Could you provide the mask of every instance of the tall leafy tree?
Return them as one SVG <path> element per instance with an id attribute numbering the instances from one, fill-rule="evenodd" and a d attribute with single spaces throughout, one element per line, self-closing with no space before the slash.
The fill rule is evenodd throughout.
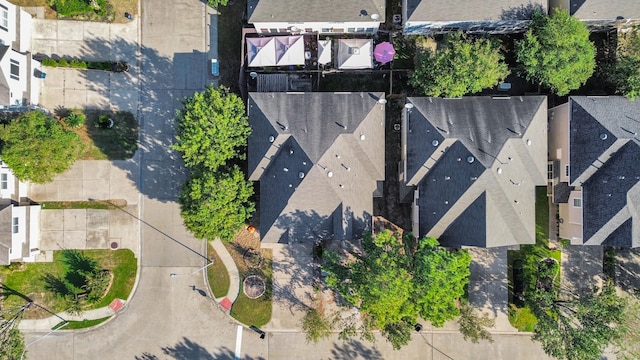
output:
<path id="1" fill-rule="evenodd" d="M 595 46 L 589 39 L 589 32 L 585 24 L 579 20 L 569 15 L 567 11 L 555 9 L 552 15 L 548 16 L 539 11 L 534 12 L 530 27 L 522 40 L 516 41 L 516 54 L 517 60 L 521 65 L 528 80 L 549 88 L 558 95 L 565 95 L 584 84 L 592 75 L 595 69 Z"/>
<path id="2" fill-rule="evenodd" d="M 463 294 L 469 275 L 470 256 L 466 250 L 450 250 L 438 247 L 438 242 L 432 238 L 424 238 L 416 242 L 411 234 L 402 239 L 396 234 L 385 230 L 374 237 L 367 233 L 363 238 L 363 254 L 355 254 L 352 261 L 342 262 L 336 253 L 328 252 L 324 266 L 328 273 L 327 284 L 338 291 L 349 303 L 359 308 L 364 317 L 364 331 L 379 329 L 395 348 L 399 349 L 410 340 L 410 334 L 418 317 L 431 321 L 434 326 L 442 326 L 446 320 L 452 319 L 460 314 L 456 305 L 457 301 Z"/>
<path id="3" fill-rule="evenodd" d="M 250 181 L 245 180 L 245 176 L 238 166 L 233 166 L 228 171 L 220 172 L 203 171 L 194 173 L 191 178 L 184 185 L 179 197 L 181 208 L 181 214 L 188 229 L 198 238 L 212 240 L 219 238 L 225 241 L 230 241 L 246 219 L 250 217 L 255 209 L 255 204 L 249 199 L 253 194 L 253 187 Z"/>
<path id="4" fill-rule="evenodd" d="M 53 180 L 54 176 L 67 170 L 82 154 L 83 146 L 78 135 L 72 131 L 66 129 L 58 121 L 39 111 L 31 111 L 23 114 L 0 129 L 0 137 L 1 143 L 0 158 L 10 167 L 17 178 L 23 181 L 31 181 L 37 183 L 45 183 Z"/>
<path id="5" fill-rule="evenodd" d="M 640 26 L 636 26 L 631 30 L 620 35 L 618 40 L 619 44 L 616 54 L 616 58 L 613 66 L 606 67 L 607 74 L 616 86 L 617 92 L 633 100 L 640 95 Z"/>
<path id="6" fill-rule="evenodd" d="M 172 147 L 181 153 L 185 165 L 190 168 L 199 167 L 212 171 L 216 170 L 231 160 L 244 158 L 245 154 L 241 149 L 246 145 L 250 129 L 243 102 L 241 98 L 230 92 L 228 88 L 223 87 L 217 88 L 210 86 L 201 92 L 197 92 L 191 97 L 184 100 L 184 109 L 177 111 L 177 120 L 178 124 L 176 142 Z"/>
<path id="7" fill-rule="evenodd" d="M 458 97 L 479 92 L 485 88 L 495 86 L 510 73 L 497 42 L 482 38 L 472 39 L 458 33 L 448 36 L 442 49 L 435 52 L 428 49 L 418 57 L 416 67 L 410 78 L 410 84 L 426 95 L 433 96 Z"/>
<path id="8" fill-rule="evenodd" d="M 625 313 L 627 300 L 616 295 L 615 288 L 612 284 L 606 284 L 601 291 L 595 291 L 586 295 L 567 294 L 567 298 L 559 298 L 555 292 L 541 287 L 529 295 L 529 305 L 537 318 L 538 322 L 533 339 L 540 342 L 544 351 L 549 355 L 559 359 L 598 359 L 604 350 L 613 340 L 618 338 L 624 333 Z"/>

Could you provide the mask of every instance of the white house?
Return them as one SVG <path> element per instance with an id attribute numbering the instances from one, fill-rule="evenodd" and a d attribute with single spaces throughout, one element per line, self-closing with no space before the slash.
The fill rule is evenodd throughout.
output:
<path id="1" fill-rule="evenodd" d="M 0 161 L 0 265 L 7 265 L 13 261 L 33 261 L 35 256 L 40 253 L 40 216 L 41 206 L 30 201 L 27 196 L 27 184 L 18 180 L 4 163 Z"/>
<path id="2" fill-rule="evenodd" d="M 331 2 L 314 0 L 247 0 L 248 23 L 253 24 L 258 33 L 305 33 L 340 34 L 344 33 L 363 34 L 373 34 L 377 32 L 380 24 L 385 22 L 385 0 L 344 0 L 335 3 Z"/>
<path id="3" fill-rule="evenodd" d="M 40 63 L 32 58 L 30 51 L 31 43 L 32 16 L 20 8 L 5 0 L 0 0 L 0 106 L 38 104 L 41 84 L 40 71 Z"/>

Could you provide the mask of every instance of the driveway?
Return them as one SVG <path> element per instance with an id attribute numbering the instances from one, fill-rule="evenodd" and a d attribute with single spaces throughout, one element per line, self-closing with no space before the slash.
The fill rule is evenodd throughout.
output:
<path id="1" fill-rule="evenodd" d="M 603 279 L 603 247 L 599 246 L 577 245 L 570 245 L 562 248 L 561 283 L 562 290 L 578 294 L 591 292 L 595 286 L 601 286 Z"/>
<path id="2" fill-rule="evenodd" d="M 486 248 L 470 248 L 469 250 L 472 260 L 470 267 L 471 274 L 469 281 L 469 298 L 470 304 L 478 308 L 484 312 L 488 312 L 490 316 L 496 319 L 494 331 L 509 331 L 518 332 L 511 325 L 508 320 L 508 286 L 507 253 L 508 247 Z"/>
<path id="3" fill-rule="evenodd" d="M 126 61 L 131 65 L 128 73 L 116 73 L 99 70 L 81 70 L 77 69 L 44 67 L 42 69 L 47 75 L 43 82 L 39 104 L 51 111 L 60 106 L 67 108 L 106 109 L 136 112 L 139 98 L 138 91 L 139 68 L 136 56 L 139 19 L 135 19 L 127 24 L 112 24 L 91 22 L 56 20 L 35 19 L 32 34 L 32 53 L 39 56 L 47 56 L 56 58 L 63 57 L 67 59 L 80 59 L 88 61 Z"/>

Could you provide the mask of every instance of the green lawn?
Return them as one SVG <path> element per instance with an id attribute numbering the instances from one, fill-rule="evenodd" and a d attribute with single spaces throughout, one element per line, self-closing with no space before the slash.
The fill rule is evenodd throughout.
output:
<path id="1" fill-rule="evenodd" d="M 68 321 L 68 324 L 62 329 L 67 330 L 73 330 L 86 328 L 95 326 L 106 321 L 112 317 L 111 316 L 92 320 L 72 321 Z M 54 330 L 61 327 L 64 322 L 60 322 L 51 329 Z"/>
<path id="2" fill-rule="evenodd" d="M 266 280 L 266 289 L 264 295 L 257 299 L 251 299 L 247 297 L 241 289 L 240 293 L 231 310 L 231 316 L 237 320 L 247 325 L 253 325 L 259 327 L 266 325 L 270 321 L 272 313 L 272 277 L 271 258 L 265 258 L 259 271 L 254 271 L 250 273 L 241 273 L 241 277 L 244 278 L 251 274 L 257 274 Z M 263 249 L 264 252 L 271 249 Z"/>
<path id="3" fill-rule="evenodd" d="M 219 298 L 227 295 L 230 285 L 230 281 L 229 277 L 228 272 L 222 261 L 211 245 L 209 242 L 208 246 L 208 250 L 209 258 L 215 263 L 207 268 L 207 274 L 210 287 L 215 297 Z"/>
<path id="4" fill-rule="evenodd" d="M 5 286 L 21 294 L 30 298 L 35 302 L 53 312 L 60 312 L 66 309 L 65 302 L 50 291 L 46 290 L 43 274 L 49 274 L 59 277 L 63 276 L 65 269 L 64 265 L 61 261 L 62 251 L 54 251 L 54 261 L 50 263 L 26 263 L 21 268 L 17 266 L 3 267 L 0 271 Z M 82 253 L 97 260 L 101 268 L 110 270 L 114 276 L 112 285 L 106 295 L 98 301 L 87 306 L 85 310 L 97 308 L 109 305 L 114 298 L 127 299 L 134 285 L 137 269 L 137 261 L 133 253 L 125 248 L 117 250 L 83 250 Z M 4 307 L 9 308 L 15 308 L 24 304 L 24 299 L 17 295 L 10 295 L 5 298 Z M 31 318 L 41 318 L 51 315 L 38 309 L 27 311 L 24 317 Z"/>

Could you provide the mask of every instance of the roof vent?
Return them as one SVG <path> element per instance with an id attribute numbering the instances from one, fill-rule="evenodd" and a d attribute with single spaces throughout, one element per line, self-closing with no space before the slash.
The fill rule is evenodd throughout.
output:
<path id="1" fill-rule="evenodd" d="M 331 171 L 330 170 L 327 174 L 327 175 L 329 178 L 333 177 L 333 172 Z"/>
<path id="2" fill-rule="evenodd" d="M 361 133 L 360 136 L 360 140 L 363 141 L 364 141 L 366 137 L 365 138 L 365 134 Z"/>
<path id="3" fill-rule="evenodd" d="M 445 176 L 444 178 L 445 180 L 449 180 L 452 178 L 449 176 Z"/>
<path id="4" fill-rule="evenodd" d="M 360 13 L 359 16 L 368 16 L 368 12 L 366 10 L 362 9 L 361 11 L 360 9 Z"/>
<path id="5" fill-rule="evenodd" d="M 387 103 L 387 100 L 383 98 L 382 98 L 377 101 L 378 103 L 383 105 Z"/>
<path id="6" fill-rule="evenodd" d="M 437 147 L 439 145 L 439 141 L 435 139 L 432 141 L 432 145 L 435 147 Z"/>
<path id="7" fill-rule="evenodd" d="M 531 139 L 527 139 L 526 142 L 527 145 L 530 146 L 531 146 L 532 142 Z"/>
<path id="8" fill-rule="evenodd" d="M 349 54 L 355 55 L 359 55 L 360 53 L 360 48 L 356 47 L 350 47 L 348 51 Z"/>
<path id="9" fill-rule="evenodd" d="M 502 169 L 501 168 L 497 168 L 497 172 L 498 174 L 502 174 Z"/>
<path id="10" fill-rule="evenodd" d="M 608 136 L 606 133 L 603 133 L 599 135 L 600 139 L 604 141 L 605 140 L 609 137 Z"/>
<path id="11" fill-rule="evenodd" d="M 272 135 L 271 134 L 268 138 L 269 142 L 272 143 L 275 141 L 275 137 Z"/>
<path id="12" fill-rule="evenodd" d="M 290 150 L 289 148 L 289 155 L 293 155 L 294 153 L 294 151 L 292 147 Z"/>
<path id="13" fill-rule="evenodd" d="M 298 177 L 301 179 L 303 179 L 305 176 L 304 172 L 299 172 Z"/>
<path id="14" fill-rule="evenodd" d="M 412 103 L 406 103 L 404 106 L 406 109 L 410 111 L 411 110 L 415 107 L 414 106 Z"/>
<path id="15" fill-rule="evenodd" d="M 476 159 L 472 156 L 468 156 L 467 158 L 467 162 L 470 164 L 474 162 L 475 160 Z"/>
<path id="16" fill-rule="evenodd" d="M 288 172 L 290 170 L 286 167 L 284 167 L 283 170 L 284 172 Z"/>
<path id="17" fill-rule="evenodd" d="M 372 14 L 371 17 L 373 20 L 378 20 L 380 19 L 380 15 L 378 14 Z"/>

